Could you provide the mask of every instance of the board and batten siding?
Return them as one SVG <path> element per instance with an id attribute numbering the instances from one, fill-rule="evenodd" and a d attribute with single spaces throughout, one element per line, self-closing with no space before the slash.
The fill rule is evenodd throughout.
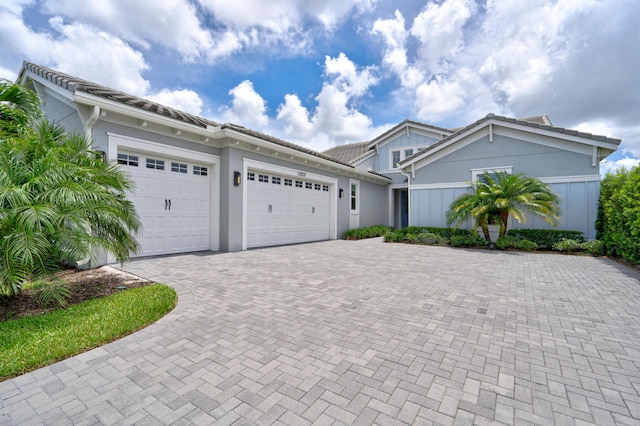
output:
<path id="1" fill-rule="evenodd" d="M 521 224 L 512 219 L 510 225 L 511 229 L 533 228 L 538 229 L 552 229 L 575 230 L 583 232 L 586 239 L 595 239 L 595 223 L 597 214 L 600 190 L 599 176 L 585 176 L 583 177 L 565 177 L 566 181 L 559 181 L 560 178 L 542 178 L 560 198 L 560 222 L 555 228 L 534 214 L 527 213 L 527 223 Z M 451 203 L 468 189 L 462 182 L 459 186 L 451 185 L 447 187 L 434 187 L 411 189 L 410 200 L 410 225 L 419 226 L 447 227 L 446 215 Z M 469 219 L 468 222 L 460 227 L 469 229 L 474 225 Z"/>

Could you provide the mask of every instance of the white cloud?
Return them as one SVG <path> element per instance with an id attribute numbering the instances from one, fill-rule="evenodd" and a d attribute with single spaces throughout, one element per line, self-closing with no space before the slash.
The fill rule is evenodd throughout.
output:
<path id="1" fill-rule="evenodd" d="M 251 81 L 245 80 L 228 92 L 233 97 L 232 102 L 232 107 L 223 109 L 225 120 L 229 122 L 258 130 L 263 130 L 269 124 L 265 100 L 255 91 Z"/>
<path id="2" fill-rule="evenodd" d="M 629 170 L 635 167 L 640 166 L 640 158 L 634 158 L 626 157 L 616 160 L 610 160 L 606 159 L 600 162 L 600 174 L 604 175 L 610 172 L 614 173 L 622 168 Z"/>
<path id="3" fill-rule="evenodd" d="M 157 93 L 146 95 L 145 98 L 157 103 L 177 109 L 191 114 L 198 115 L 202 114 L 203 101 L 197 93 L 191 90 L 186 89 L 176 90 L 170 90 L 166 88 Z"/>
<path id="4" fill-rule="evenodd" d="M 453 58 L 464 46 L 463 29 L 471 16 L 475 14 L 476 10 L 475 2 L 471 0 L 448 0 L 440 4 L 428 3 L 424 9 L 414 20 L 410 32 L 420 43 L 418 54 L 422 63 L 432 72 L 437 72 L 442 66 L 441 62 Z"/>
<path id="5" fill-rule="evenodd" d="M 215 44 L 210 31 L 203 28 L 195 8 L 190 1 L 181 0 L 45 0 L 43 10 L 53 15 L 61 15 L 90 25 L 120 38 L 140 45 L 148 49 L 152 43 L 167 47 L 179 53 L 185 60 L 190 61 L 207 56 Z"/>
<path id="6" fill-rule="evenodd" d="M 327 80 L 323 85 L 321 92 L 315 98 L 316 106 L 312 113 L 303 105 L 297 95 L 290 94 L 285 96 L 285 102 L 279 106 L 277 118 L 278 123 L 283 129 L 284 136 L 292 141 L 319 149 L 325 149 L 337 143 L 354 142 L 368 139 L 381 129 L 374 127 L 371 118 L 360 112 L 354 105 L 361 97 L 368 93 L 369 89 L 378 83 L 378 79 L 374 74 L 376 69 L 372 67 L 359 67 L 342 53 L 335 58 L 325 57 L 325 74 Z"/>
<path id="7" fill-rule="evenodd" d="M 262 27 L 277 32 L 283 33 L 301 26 L 305 18 L 315 19 L 326 27 L 332 27 L 345 18 L 348 13 L 354 9 L 360 12 L 371 10 L 375 4 L 375 0 L 271 0 L 267 2 L 260 0 L 199 0 L 200 4 L 213 13 L 214 17 L 232 27 L 243 29 L 254 27 Z"/>

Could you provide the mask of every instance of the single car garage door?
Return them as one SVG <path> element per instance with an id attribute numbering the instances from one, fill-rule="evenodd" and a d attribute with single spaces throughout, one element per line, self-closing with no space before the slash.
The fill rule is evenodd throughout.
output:
<path id="1" fill-rule="evenodd" d="M 289 177 L 256 170 L 249 170 L 246 177 L 247 187 L 247 247 L 251 248 L 313 241 L 326 240 L 330 238 L 330 195 L 329 186 L 325 183 L 299 178 Z"/>
<path id="2" fill-rule="evenodd" d="M 186 162 L 182 160 L 137 153 L 118 151 L 118 161 L 131 176 L 136 186 L 135 192 L 130 195 L 143 224 L 142 234 L 137 237 L 142 249 L 136 256 L 146 256 L 204 250 L 209 249 L 210 233 L 210 183 L 209 168 L 203 165 Z"/>

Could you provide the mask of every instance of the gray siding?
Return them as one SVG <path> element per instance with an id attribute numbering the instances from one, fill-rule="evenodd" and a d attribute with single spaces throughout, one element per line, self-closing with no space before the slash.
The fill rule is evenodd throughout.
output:
<path id="1" fill-rule="evenodd" d="M 537 177 L 571 176 L 580 175 L 599 175 L 599 167 L 591 165 L 591 156 L 567 151 L 507 137 L 500 135 L 494 135 L 494 142 L 489 142 L 488 136 L 483 137 L 443 158 L 416 170 L 416 177 L 412 180 L 412 184 L 430 183 L 463 182 L 471 180 L 471 169 L 478 168 L 487 168 L 505 166 L 513 166 L 513 173 L 523 173 L 528 176 Z"/>
<path id="2" fill-rule="evenodd" d="M 437 139 L 417 134 L 409 131 L 409 136 L 405 133 L 401 134 L 391 141 L 380 147 L 377 155 L 375 164 L 376 170 L 390 170 L 390 151 L 405 148 L 414 148 L 415 151 L 419 147 L 425 147 L 430 145 L 437 141 Z"/>
<path id="3" fill-rule="evenodd" d="M 511 218 L 510 228 L 519 229 L 523 228 L 576 230 L 584 233 L 585 238 L 594 239 L 600 187 L 600 183 L 596 181 L 588 182 L 570 182 L 550 184 L 552 190 L 560 196 L 560 221 L 555 228 L 534 214 L 527 213 L 527 223 L 519 223 Z M 410 225 L 423 226 L 446 227 L 446 214 L 452 201 L 467 190 L 463 188 L 438 188 L 431 189 L 411 190 L 410 218 Z M 470 219 L 462 228 L 469 228 L 474 225 Z"/>

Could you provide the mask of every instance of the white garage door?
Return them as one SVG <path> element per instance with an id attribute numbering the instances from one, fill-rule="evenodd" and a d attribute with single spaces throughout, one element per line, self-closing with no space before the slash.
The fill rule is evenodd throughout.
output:
<path id="1" fill-rule="evenodd" d="M 330 193 L 328 184 L 300 178 L 295 178 L 264 172 L 250 170 L 247 175 L 247 243 L 248 248 L 324 240 L 330 239 Z"/>
<path id="2" fill-rule="evenodd" d="M 187 162 L 181 160 L 127 152 L 118 152 L 118 161 L 132 177 L 136 186 L 135 192 L 130 195 L 143 224 L 142 234 L 137 237 L 142 249 L 136 256 L 145 256 L 203 250 L 209 249 L 210 224 L 210 179 L 208 167 Z"/>

